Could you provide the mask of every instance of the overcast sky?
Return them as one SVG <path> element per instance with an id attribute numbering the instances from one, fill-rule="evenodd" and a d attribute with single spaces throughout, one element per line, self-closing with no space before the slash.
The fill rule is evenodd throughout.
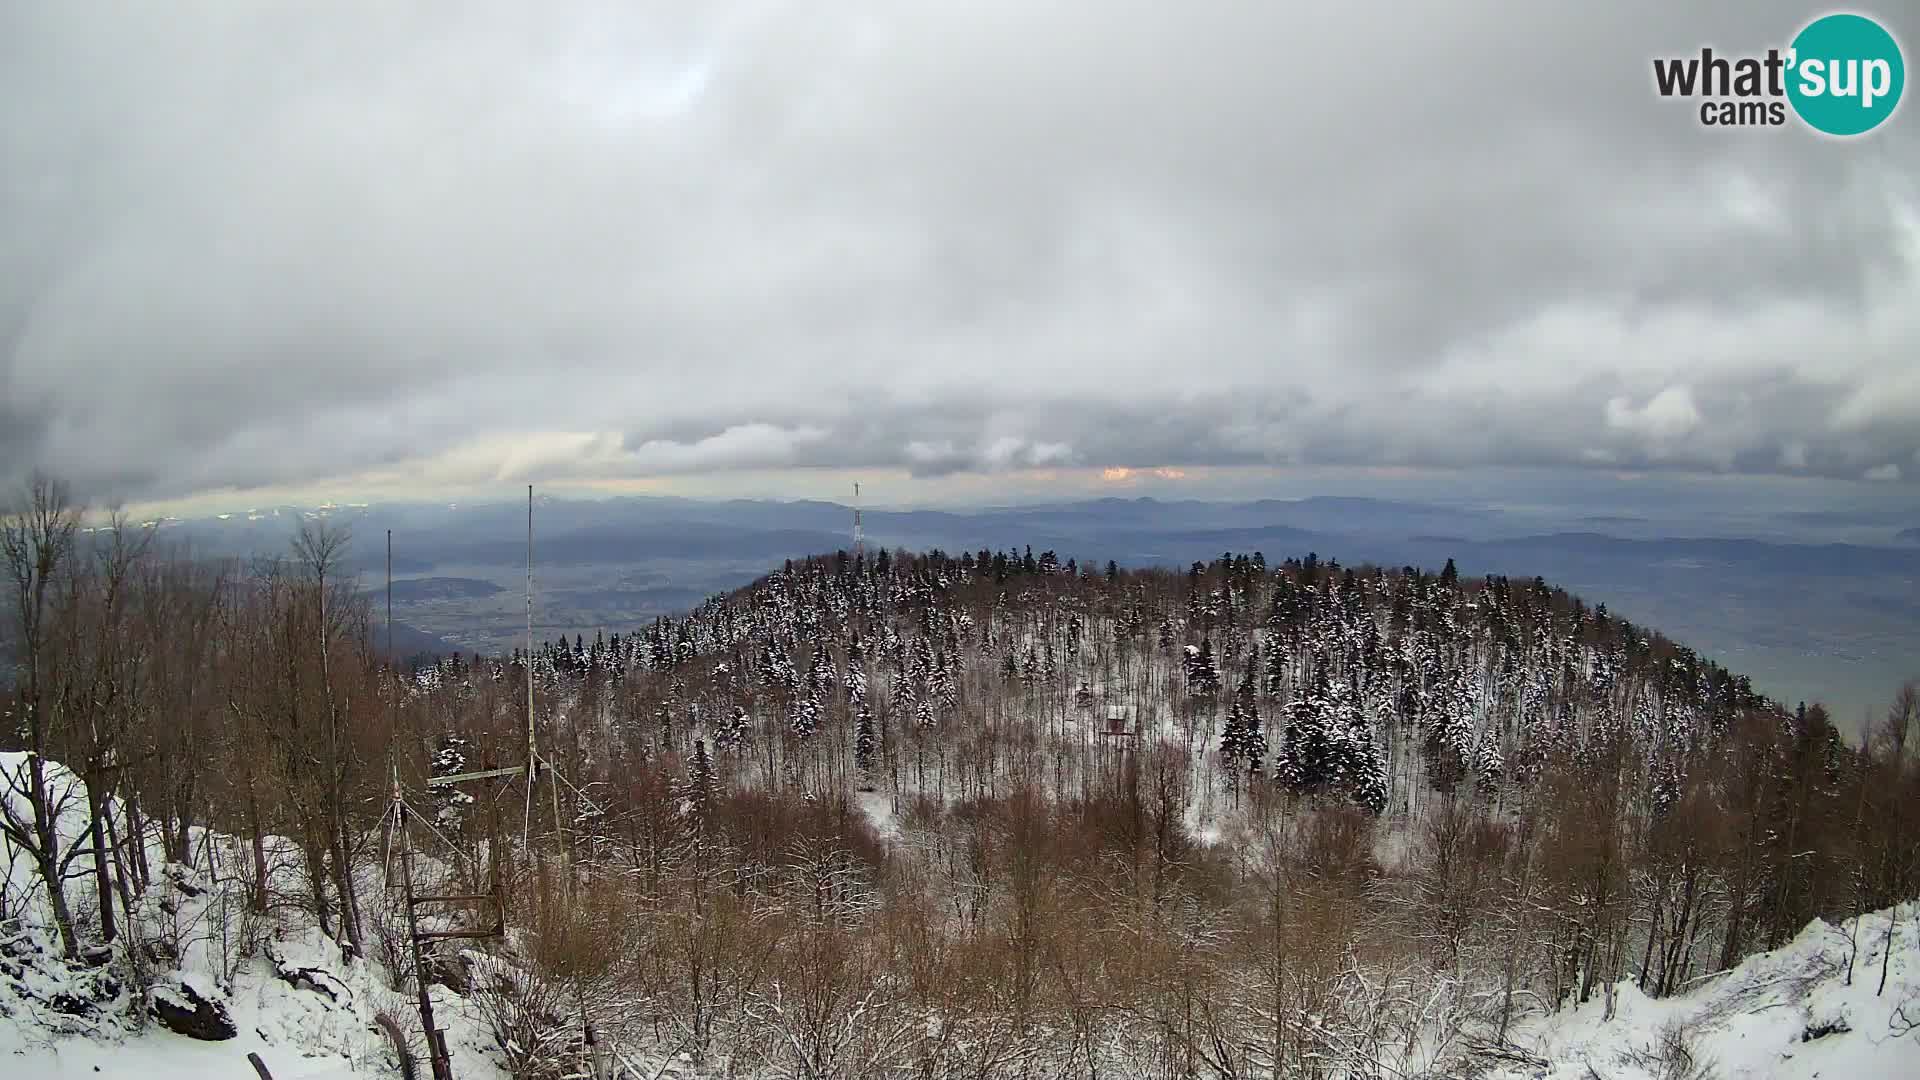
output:
<path id="1" fill-rule="evenodd" d="M 1920 115 L 1911 101 L 1871 137 L 1836 142 L 1799 127 L 1715 130 L 1652 91 L 1652 57 L 1783 45 L 1817 9 L 1775 2 L 1538 4 L 1360 5 L 1249 3 L 394 3 L 217 3 L 0 5 L 0 480 L 46 466 L 94 498 L 173 499 L 215 491 L 464 494 L 528 483 L 681 491 L 864 474 L 943 491 L 1181 479 L 1233 466 L 1544 467 L 1816 475 L 1911 485 L 1920 473 Z M 1914 62 L 1920 27 L 1886 19 Z"/>

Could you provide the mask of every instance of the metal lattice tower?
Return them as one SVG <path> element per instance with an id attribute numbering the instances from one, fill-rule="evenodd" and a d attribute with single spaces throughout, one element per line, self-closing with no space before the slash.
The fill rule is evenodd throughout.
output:
<path id="1" fill-rule="evenodd" d="M 860 484 L 856 481 L 854 485 L 853 528 L 852 536 L 854 557 L 857 561 L 863 556 L 865 539 L 860 502 Z"/>

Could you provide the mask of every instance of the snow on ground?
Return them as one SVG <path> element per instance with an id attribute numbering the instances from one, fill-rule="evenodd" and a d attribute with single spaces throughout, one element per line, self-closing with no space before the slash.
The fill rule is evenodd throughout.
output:
<path id="1" fill-rule="evenodd" d="M 1861 920 L 1851 986 L 1845 980 L 1854 924 L 1835 926 L 1816 920 L 1783 948 L 1748 958 L 1733 969 L 1710 978 L 1685 995 L 1658 1000 L 1647 998 L 1628 980 L 1618 987 L 1616 1015 L 1609 1021 L 1599 992 L 1586 1006 L 1524 1024 L 1512 1041 L 1551 1061 L 1551 1066 L 1512 1067 L 1488 1075 L 1515 1080 L 1657 1080 L 1696 1074 L 1663 1067 L 1658 1055 L 1665 1033 L 1688 1035 L 1696 1064 L 1711 1071 L 1697 1074 L 1727 1080 L 1764 1077 L 1773 1080 L 1897 1080 L 1920 1076 L 1920 903 L 1900 906 L 1885 993 L 1877 994 L 1889 913 L 1873 913 Z"/>
<path id="2" fill-rule="evenodd" d="M 202 1041 L 173 1033 L 151 1018 L 136 1028 L 123 975 L 115 978 L 121 989 L 108 995 L 88 990 L 101 971 L 59 960 L 56 938 L 29 931 L 8 938 L 6 973 L 21 970 L 24 979 L 0 979 L 0 1075 L 39 1077 L 151 1077 L 160 1080 L 206 1080 L 254 1075 L 245 1055 L 257 1052 L 277 1079 L 346 1076 L 399 1076 L 397 1059 L 386 1036 L 373 1024 L 376 1013 L 388 1010 L 417 1045 L 419 1020 L 411 994 L 394 989 L 384 968 L 377 963 L 343 960 L 337 947 L 314 930 L 276 929 L 260 953 L 238 962 L 230 980 L 205 965 L 206 950 L 184 950 L 183 971 L 155 975 L 156 986 L 164 988 L 177 980 L 224 1007 L 238 1034 L 222 1041 Z M 447 1029 L 458 1076 L 483 1078 L 502 1075 L 483 1049 L 487 1038 L 461 1000 L 444 987 L 433 987 L 438 1024 Z M 63 991 L 69 995 L 80 1015 L 69 1015 L 46 1004 Z"/>
<path id="3" fill-rule="evenodd" d="M 277 1080 L 322 1080 L 399 1075 L 396 1056 L 373 1018 L 384 1009 L 420 1047 L 415 1006 L 379 962 L 343 960 L 335 943 L 289 917 L 251 926 L 232 878 L 219 888 L 204 869 L 157 865 L 154 883 L 141 905 L 139 939 L 179 957 L 178 969 L 150 975 L 162 995 L 196 994 L 221 1004 L 236 1030 L 236 1037 L 208 1043 L 170 1032 L 153 1020 L 137 1025 L 125 937 L 117 951 L 62 961 L 42 896 L 24 898 L 25 917 L 0 923 L 0 1077 L 118 1077 L 189 1080 L 252 1076 L 245 1055 L 258 1052 Z M 1790 944 L 1706 979 L 1683 996 L 1651 1000 L 1627 982 L 1618 985 L 1611 1019 L 1602 994 L 1586 1005 L 1519 1023 L 1511 1042 L 1535 1057 L 1530 1064 L 1501 1063 L 1489 1080 L 1742 1080 L 1763 1077 L 1785 1080 L 1920 1079 L 1920 903 L 1897 908 L 1885 993 L 1876 995 L 1890 925 L 1887 911 L 1839 927 L 1815 920 Z M 434 1002 L 463 1080 L 504 1076 L 482 1023 L 460 997 L 436 985 Z M 888 794 L 864 792 L 858 802 L 882 836 L 901 835 Z M 1683 1071 L 1663 1046 L 1687 1044 L 1702 1072 Z M 74 791 L 62 829 L 84 826 L 84 791 Z M 78 908 L 91 891 L 82 875 L 69 884 Z M 209 845 L 218 858 L 240 858 L 225 837 Z M 0 768 L 19 766 L 19 755 L 0 755 Z M 14 893 L 31 884 L 26 874 L 15 874 Z M 58 773 L 61 785 L 79 786 L 70 774 Z M 1851 984 L 1845 976 L 1850 952 L 1854 960 Z M 8 851 L 11 868 L 26 870 Z M 249 955 L 242 940 L 260 943 Z"/>
<path id="4" fill-rule="evenodd" d="M 856 796 L 857 803 L 863 811 L 879 836 L 890 843 L 900 840 L 901 828 L 893 809 L 893 797 L 885 791 L 859 792 Z"/>
<path id="5" fill-rule="evenodd" d="M 0 922 L 0 1077 L 117 1077 L 192 1080 L 255 1076 L 246 1056 L 257 1052 L 276 1079 L 399 1076 L 397 1056 L 373 1017 L 388 1010 L 420 1049 L 419 1018 L 411 994 L 393 989 L 389 972 L 378 962 L 350 961 L 312 925 L 291 914 L 258 919 L 248 912 L 243 886 L 230 874 L 218 886 L 205 868 L 166 864 L 160 847 L 149 845 L 154 881 L 139 902 L 139 922 L 110 949 L 93 949 L 77 961 L 62 960 L 49 904 L 27 857 L 0 838 L 10 875 L 3 883 L 14 917 Z M 130 947 L 161 960 L 143 965 L 153 997 L 183 1003 L 188 993 L 216 1003 L 232 1022 L 235 1037 L 207 1042 L 171 1032 L 135 1007 L 136 978 Z M 491 1040 L 462 999 L 438 985 L 433 988 L 438 1024 L 447 1030 L 457 1076 L 482 1079 L 504 1075 L 484 1048 Z M 85 787 L 70 772 L 49 761 L 47 776 L 61 806 L 60 829 L 69 841 L 86 829 Z M 77 861 L 66 889 L 78 921 L 90 920 L 93 891 L 89 862 Z M 193 829 L 191 847 L 219 861 L 244 857 L 232 841 Z M 0 753 L 0 770 L 18 774 L 26 755 Z M 367 896 L 380 897 L 379 882 L 369 881 Z"/>
<path id="6" fill-rule="evenodd" d="M 86 790 L 76 775 L 58 763 L 47 759 L 44 764 L 44 780 L 56 813 L 58 828 L 63 838 L 76 837 L 85 831 L 89 823 Z M 14 904 L 44 903 L 32 857 L 1 836 L 0 847 L 6 854 L 4 886 Z M 28 765 L 31 755 L 17 751 L 0 752 L 0 794 L 19 821 L 32 822 L 29 802 L 16 793 L 29 788 Z M 70 896 L 82 881 L 77 879 L 69 888 Z M 87 864 L 75 868 L 76 873 L 85 872 Z"/>

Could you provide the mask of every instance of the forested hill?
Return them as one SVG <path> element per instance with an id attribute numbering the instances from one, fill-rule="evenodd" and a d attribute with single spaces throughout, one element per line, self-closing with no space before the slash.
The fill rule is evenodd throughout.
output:
<path id="1" fill-rule="evenodd" d="M 1654 798 L 1665 802 L 1742 715 L 1795 721 L 1740 678 L 1682 646 L 1537 580 L 1461 580 L 1452 570 L 1351 568 L 1310 555 L 1269 566 L 1263 554 L 1227 555 L 1179 574 L 1087 566 L 1025 552 L 893 554 L 812 557 L 625 638 L 547 642 L 537 660 L 545 682 L 598 695 L 619 688 L 620 743 L 632 750 L 675 749 L 702 735 L 723 750 L 772 734 L 787 773 L 810 783 L 844 768 L 892 774 L 898 749 L 956 748 L 1002 730 L 1009 713 L 1054 725 L 1124 721 L 1133 736 L 1166 733 L 1219 751 L 1212 764 L 1235 790 L 1270 784 L 1298 794 L 1343 795 L 1370 810 L 1405 812 L 1422 791 L 1471 783 L 1491 797 L 1536 778 L 1557 756 L 1587 756 L 1632 745 Z M 1799 710 L 1798 725 L 1838 754 L 1839 741 L 1819 710 Z M 430 683 L 464 672 L 457 659 L 424 677 Z"/>
<path id="2" fill-rule="evenodd" d="M 1388 934 L 1393 956 L 1435 965 L 1461 1008 L 1504 1026 L 1518 994 L 1579 1001 L 1625 977 L 1656 995 L 1789 939 L 1813 917 L 1840 918 L 1911 895 L 1920 866 L 1907 826 L 1920 707 L 1909 689 L 1869 749 L 1846 743 L 1819 706 L 1784 708 L 1690 649 L 1539 580 L 1462 579 L 1450 564 L 1438 573 L 1230 553 L 1182 572 L 1092 566 L 1029 551 L 812 556 L 627 636 L 545 644 L 534 662 L 537 711 L 569 774 L 610 783 L 606 800 L 582 799 L 590 845 L 633 843 L 607 822 L 690 814 L 725 836 L 745 875 L 776 873 L 788 841 L 862 853 L 855 878 L 950 913 L 974 931 L 992 925 L 1016 869 L 1037 858 L 1060 874 L 1106 880 L 1103 858 L 1134 867 L 1099 905 L 1185 898 L 1247 934 L 1330 935 L 1329 970 L 1296 975 L 1302 1008 L 1326 1006 L 1353 935 Z M 525 717 L 519 656 L 472 669 L 456 659 L 416 674 L 419 699 L 465 701 L 492 685 L 494 708 L 430 708 L 457 723 L 439 734 L 439 772 L 510 759 Z M 1263 915 L 1244 905 L 1280 882 L 1297 897 Z M 1059 835 L 1030 852 L 1039 821 Z"/>

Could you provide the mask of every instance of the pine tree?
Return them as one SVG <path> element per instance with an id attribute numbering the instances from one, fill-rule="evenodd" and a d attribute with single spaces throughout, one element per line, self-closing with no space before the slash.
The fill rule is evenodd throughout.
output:
<path id="1" fill-rule="evenodd" d="M 936 653 L 933 663 L 929 691 L 929 696 L 938 701 L 942 708 L 950 710 L 957 705 L 958 693 L 952 665 L 946 656 Z"/>
<path id="2" fill-rule="evenodd" d="M 1329 689 L 1336 702 L 1334 713 L 1334 732 L 1337 742 L 1337 774 L 1340 785 L 1354 802 L 1376 814 L 1385 810 L 1389 796 L 1385 762 L 1371 724 L 1347 687 L 1336 686 Z"/>
<path id="3" fill-rule="evenodd" d="M 477 800 L 451 783 L 434 789 L 434 802 L 438 805 L 434 817 L 436 827 L 445 832 L 452 832 L 463 825 L 468 808 Z M 466 770 L 468 739 L 444 733 L 438 740 L 438 745 L 430 764 L 431 775 L 435 777 L 451 776 Z"/>
<path id="4" fill-rule="evenodd" d="M 868 683 L 865 671 L 861 667 L 849 665 L 845 679 L 849 703 L 856 707 L 867 700 L 868 692 Z"/>
<path id="5" fill-rule="evenodd" d="M 1222 753 L 1236 768 L 1257 776 L 1262 770 L 1267 751 L 1267 741 L 1260 722 L 1254 685 L 1252 664 L 1248 669 L 1230 706 L 1222 736 Z"/>
<path id="6" fill-rule="evenodd" d="M 810 677 L 814 684 L 824 693 L 830 691 L 835 682 L 836 675 L 830 651 L 824 642 L 815 647 L 812 659 Z"/>
<path id="7" fill-rule="evenodd" d="M 743 743 L 747 734 L 750 722 L 746 709 L 742 706 L 735 705 L 730 718 L 715 735 L 715 748 L 723 752 L 731 752 L 737 750 Z"/>
<path id="8" fill-rule="evenodd" d="M 1289 631 L 1270 630 L 1266 651 L 1264 673 L 1264 689 L 1269 696 L 1278 697 L 1284 695 L 1287 687 L 1290 660 L 1293 650 Z"/>
<path id="9" fill-rule="evenodd" d="M 1334 782 L 1338 769 L 1334 734 L 1330 729 L 1327 702 L 1320 686 L 1315 686 L 1288 704 L 1285 710 L 1285 737 L 1281 750 L 1275 756 L 1275 777 L 1298 795 L 1324 791 Z"/>
<path id="10" fill-rule="evenodd" d="M 1233 768 L 1237 768 L 1244 751 L 1245 731 L 1245 719 L 1242 711 L 1240 699 L 1237 695 L 1233 702 L 1229 705 L 1225 721 L 1222 728 L 1220 752 Z"/>
<path id="11" fill-rule="evenodd" d="M 789 704 L 789 726 L 794 735 L 803 739 L 811 737 L 817 728 L 818 716 L 811 699 L 804 695 L 796 695 Z"/>
<path id="12" fill-rule="evenodd" d="M 1200 697 L 1211 697 L 1217 695 L 1220 689 L 1220 681 L 1209 639 L 1203 637 L 1200 646 L 1187 646 L 1187 675 L 1190 693 Z"/>

